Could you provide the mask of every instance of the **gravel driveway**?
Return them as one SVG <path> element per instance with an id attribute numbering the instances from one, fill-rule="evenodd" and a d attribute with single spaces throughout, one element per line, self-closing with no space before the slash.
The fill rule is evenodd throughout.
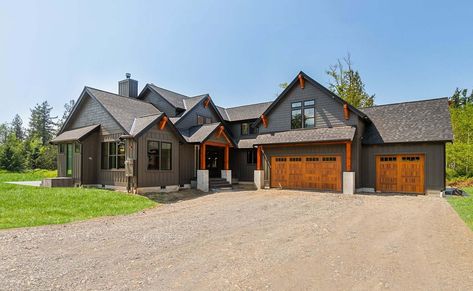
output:
<path id="1" fill-rule="evenodd" d="M 473 232 L 469 230 L 444 199 L 435 197 L 342 195 L 295 191 L 268 190 L 218 193 L 172 204 L 163 205 L 134 215 L 102 218 L 70 224 L 0 231 L 0 289 L 189 289 L 219 290 L 224 289 L 322 289 L 473 290 Z"/>

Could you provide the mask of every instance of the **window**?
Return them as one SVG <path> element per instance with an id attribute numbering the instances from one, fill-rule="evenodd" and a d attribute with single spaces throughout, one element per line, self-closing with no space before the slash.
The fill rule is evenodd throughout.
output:
<path id="1" fill-rule="evenodd" d="M 161 170 L 171 170 L 172 168 L 172 145 L 171 143 L 163 142 L 161 144 Z"/>
<path id="2" fill-rule="evenodd" d="M 65 144 L 59 144 L 58 147 L 59 153 L 64 154 L 65 150 Z"/>
<path id="3" fill-rule="evenodd" d="M 125 169 L 125 144 L 122 142 L 103 142 L 101 145 L 101 169 Z"/>
<path id="4" fill-rule="evenodd" d="M 158 141 L 148 141 L 147 149 L 148 157 L 148 167 L 146 167 L 150 170 L 159 170 L 159 159 L 160 149 L 160 145 Z"/>
<path id="5" fill-rule="evenodd" d="M 291 129 L 306 128 L 311 128 L 315 127 L 315 100 L 307 100 L 303 102 L 295 102 L 291 104 Z"/>
<path id="6" fill-rule="evenodd" d="M 81 144 L 77 143 L 75 143 L 74 148 L 74 152 L 77 153 L 81 153 Z"/>
<path id="7" fill-rule="evenodd" d="M 241 126 L 241 135 L 257 134 L 258 132 L 258 128 L 252 127 L 251 127 L 250 123 L 242 123 Z"/>
<path id="8" fill-rule="evenodd" d="M 199 115 L 197 117 L 197 124 L 200 125 L 204 124 L 204 117 Z"/>
<path id="9" fill-rule="evenodd" d="M 200 116 L 202 115 L 197 115 L 197 124 L 199 125 L 208 124 L 212 123 L 212 118 L 208 117 Z"/>
<path id="10" fill-rule="evenodd" d="M 257 156 L 256 149 L 251 149 L 247 151 L 247 164 L 256 164 L 257 160 Z"/>
<path id="11" fill-rule="evenodd" d="M 152 141 L 148 141 L 147 145 L 148 161 L 148 170 L 172 170 L 172 144 L 167 142 Z"/>

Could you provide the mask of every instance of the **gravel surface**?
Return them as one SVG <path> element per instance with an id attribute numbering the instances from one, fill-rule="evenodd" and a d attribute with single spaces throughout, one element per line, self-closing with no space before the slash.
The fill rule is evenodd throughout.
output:
<path id="1" fill-rule="evenodd" d="M 77 223 L 0 231 L 0 289 L 14 290 L 47 289 L 110 289 L 121 290 L 140 289 L 165 290 L 170 289 L 205 290 L 240 289 L 319 289 L 473 290 L 473 232 L 469 230 L 444 199 L 436 197 L 345 195 L 283 190 L 266 190 L 217 193 L 172 204 L 166 204 L 133 215 L 101 218 Z"/>

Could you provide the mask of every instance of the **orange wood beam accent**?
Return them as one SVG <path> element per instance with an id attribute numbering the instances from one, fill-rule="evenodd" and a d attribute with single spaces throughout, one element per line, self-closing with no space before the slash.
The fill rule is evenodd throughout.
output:
<path id="1" fill-rule="evenodd" d="M 348 120 L 350 117 L 350 113 L 348 107 L 348 106 L 345 102 L 343 106 L 344 112 L 344 116 L 345 120 Z"/>
<path id="2" fill-rule="evenodd" d="M 225 170 L 229 170 L 229 146 L 228 143 L 225 147 L 224 158 L 224 168 Z"/>
<path id="3" fill-rule="evenodd" d="M 346 168 L 347 172 L 351 172 L 352 170 L 352 164 L 351 166 L 352 157 L 351 159 L 352 153 L 352 142 L 350 141 L 348 142 L 346 142 Z"/>
<path id="4" fill-rule="evenodd" d="M 200 147 L 200 168 L 201 170 L 205 170 L 206 166 L 206 145 L 204 142 Z"/>
<path id="5" fill-rule="evenodd" d="M 223 125 L 219 127 L 219 130 L 217 134 L 217 137 L 219 137 L 223 134 L 221 133 L 224 133 L 224 126 Z"/>
<path id="6" fill-rule="evenodd" d="M 163 130 L 166 125 L 168 120 L 167 116 L 163 116 L 163 117 L 160 122 L 159 125 L 159 129 L 162 130 Z"/>
<path id="7" fill-rule="evenodd" d="M 207 108 L 209 104 L 211 99 L 209 95 L 206 100 L 204 102 L 204 107 Z"/>
<path id="8" fill-rule="evenodd" d="M 304 89 L 305 85 L 305 81 L 301 73 L 300 75 L 299 73 L 298 77 L 301 90 L 302 89 Z"/>
<path id="9" fill-rule="evenodd" d="M 268 124 L 268 121 L 266 116 L 265 115 L 261 115 L 261 119 L 264 127 L 267 128 Z"/>
<path id="10" fill-rule="evenodd" d="M 204 143 L 208 146 L 223 147 L 230 146 L 229 144 L 225 143 L 216 142 L 212 141 L 207 141 Z"/>
<path id="11" fill-rule="evenodd" d="M 261 150 L 262 152 L 262 146 L 258 146 L 257 149 L 257 165 L 256 169 L 259 170 L 261 170 L 262 166 L 262 155 Z"/>

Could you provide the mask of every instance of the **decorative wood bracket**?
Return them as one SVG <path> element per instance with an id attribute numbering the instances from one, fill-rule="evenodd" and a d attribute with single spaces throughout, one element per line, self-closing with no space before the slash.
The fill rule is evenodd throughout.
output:
<path id="1" fill-rule="evenodd" d="M 219 130 L 217 134 L 217 137 L 219 137 L 223 134 L 221 133 L 224 133 L 224 127 L 222 124 L 219 128 Z"/>
<path id="2" fill-rule="evenodd" d="M 343 107 L 344 111 L 344 118 L 345 120 L 349 120 L 350 116 L 350 113 L 348 108 L 348 104 L 344 103 Z"/>
<path id="3" fill-rule="evenodd" d="M 263 125 L 266 129 L 268 126 L 268 121 L 266 116 L 265 115 L 261 115 L 261 120 L 263 124 Z"/>
<path id="4" fill-rule="evenodd" d="M 206 100 L 204 102 L 204 107 L 207 108 L 209 104 L 211 99 L 209 95 Z"/>
<path id="5" fill-rule="evenodd" d="M 168 119 L 168 117 L 167 116 L 163 116 L 159 124 L 159 129 L 162 130 L 163 130 L 167 123 Z"/>
<path id="6" fill-rule="evenodd" d="M 300 75 L 299 73 L 298 77 L 301 90 L 302 89 L 304 89 L 305 85 L 305 81 L 301 73 Z"/>

